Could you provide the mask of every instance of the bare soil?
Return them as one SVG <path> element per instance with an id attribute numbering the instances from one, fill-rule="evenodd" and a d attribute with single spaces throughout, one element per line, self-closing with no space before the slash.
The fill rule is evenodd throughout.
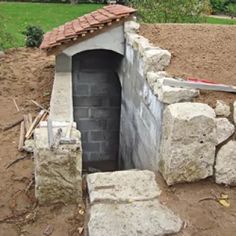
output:
<path id="1" fill-rule="evenodd" d="M 236 26 L 211 25 L 174 24 L 145 24 L 141 26 L 140 33 L 151 41 L 155 45 L 168 50 L 172 53 L 172 60 L 166 71 L 172 75 L 183 78 L 189 78 L 189 77 L 231 85 L 236 85 Z M 213 107 L 215 106 L 216 100 L 224 100 L 226 103 L 231 104 L 236 100 L 236 94 L 225 93 L 223 92 L 201 91 L 201 96 L 196 100 L 202 102 L 207 103 Z"/>
<path id="2" fill-rule="evenodd" d="M 44 236 L 48 235 L 57 236 L 74 236 L 81 235 L 81 231 L 84 223 L 84 206 L 66 206 L 59 204 L 46 207 L 39 207 L 34 196 L 34 185 L 27 191 L 27 187 L 32 179 L 34 169 L 32 155 L 27 155 L 28 158 L 21 161 L 6 169 L 7 165 L 18 157 L 26 154 L 17 152 L 19 132 L 19 126 L 4 132 L 0 131 L 1 148 L 0 151 L 0 235 L 14 236 L 18 235 L 23 236 Z M 179 215 L 185 222 L 185 227 L 178 236 L 223 236 L 230 236 L 235 235 L 236 229 L 236 188 L 230 188 L 214 184 L 212 179 L 205 180 L 197 183 L 177 185 L 173 187 L 167 187 L 161 176 L 157 176 L 157 180 L 160 185 L 162 190 L 161 201 Z M 43 53 L 36 49 L 22 49 L 8 50 L 5 58 L 0 59 L 0 125 L 2 127 L 14 120 L 22 114 L 30 112 L 35 115 L 39 110 L 28 100 L 33 99 L 40 103 L 45 107 L 49 106 L 50 95 L 52 86 L 54 69 L 54 57 L 46 57 Z M 230 207 L 226 208 L 215 201 L 206 199 L 216 196 L 220 196 L 221 193 L 228 194 L 230 201 Z M 22 111 L 18 114 L 11 98 L 15 98 L 18 105 Z"/>
<path id="3" fill-rule="evenodd" d="M 60 204 L 47 207 L 39 207 L 34 196 L 34 184 L 27 190 L 30 183 L 33 178 L 33 173 L 34 169 L 32 155 L 18 152 L 19 125 L 7 131 L 0 131 L 0 222 L 0 235 L 12 236 L 19 235 L 23 236 L 34 235 L 54 235 L 58 236 L 73 235 L 80 235 L 81 227 L 84 221 L 83 206 L 65 206 Z M 49 107 L 50 96 L 52 87 L 54 68 L 54 57 L 47 57 L 39 49 L 32 49 L 21 48 L 10 50 L 6 52 L 6 56 L 0 60 L 0 128 L 1 128 L 15 120 L 23 114 L 31 113 L 35 116 L 39 110 L 34 104 L 30 102 L 31 99 L 35 100 L 47 108 Z M 6 166 L 20 156 L 27 156 L 27 158 L 18 162 L 6 170 Z M 13 102 L 14 97 L 21 111 L 17 112 Z"/>

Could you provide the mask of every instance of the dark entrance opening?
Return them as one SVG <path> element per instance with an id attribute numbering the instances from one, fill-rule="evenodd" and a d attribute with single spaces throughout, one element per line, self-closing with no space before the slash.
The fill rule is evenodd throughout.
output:
<path id="1" fill-rule="evenodd" d="M 119 141 L 120 119 L 121 97 L 121 85 L 116 71 L 119 67 L 122 57 L 121 55 L 109 50 L 91 50 L 79 53 L 73 56 L 72 71 L 73 69 L 73 95 L 74 119 L 82 135 L 83 161 L 83 169 L 90 172 L 94 170 L 108 171 L 117 170 L 118 166 Z"/>

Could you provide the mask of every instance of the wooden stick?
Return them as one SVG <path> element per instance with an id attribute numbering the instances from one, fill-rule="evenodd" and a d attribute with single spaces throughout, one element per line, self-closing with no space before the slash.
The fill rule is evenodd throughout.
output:
<path id="1" fill-rule="evenodd" d="M 17 104 L 15 99 L 13 97 L 12 99 L 14 104 L 17 110 L 18 113 L 20 110 Z"/>
<path id="2" fill-rule="evenodd" d="M 14 160 L 6 166 L 6 170 L 7 169 L 13 165 L 21 160 L 23 160 L 28 156 L 20 156 L 22 157 L 18 157 L 18 158 Z"/>
<path id="3" fill-rule="evenodd" d="M 24 142 L 25 134 L 25 122 L 23 121 L 21 122 L 20 131 L 20 136 L 19 140 L 18 149 L 19 151 L 23 151 Z"/>
<path id="4" fill-rule="evenodd" d="M 42 106 L 42 105 L 37 102 L 33 100 L 30 101 L 38 107 L 46 111 L 47 111 L 48 114 L 50 112 Z"/>
<path id="5" fill-rule="evenodd" d="M 26 139 L 29 139 L 31 136 L 33 132 L 33 131 L 40 121 L 42 117 L 45 113 L 46 112 L 45 110 L 41 110 L 34 120 L 32 124 L 27 132 L 25 136 Z"/>
<path id="6" fill-rule="evenodd" d="M 23 121 L 23 117 L 21 118 L 19 118 L 19 119 L 15 121 L 10 124 L 9 124 L 2 128 L 3 131 L 5 131 L 14 127 L 19 124 Z"/>
<path id="7" fill-rule="evenodd" d="M 28 118 L 30 126 L 31 126 L 33 122 L 32 115 L 30 112 L 28 115 Z"/>
<path id="8" fill-rule="evenodd" d="M 25 132 L 26 134 L 29 129 L 30 127 L 29 118 L 28 120 L 28 115 L 23 115 L 25 127 Z"/>

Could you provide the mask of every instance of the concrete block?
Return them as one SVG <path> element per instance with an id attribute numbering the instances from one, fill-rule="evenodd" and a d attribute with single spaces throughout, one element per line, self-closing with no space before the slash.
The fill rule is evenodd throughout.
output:
<path id="1" fill-rule="evenodd" d="M 40 128 L 35 130 L 35 147 L 34 151 L 35 169 L 35 194 L 40 204 L 45 205 L 57 203 L 62 202 L 66 204 L 73 203 L 82 203 L 82 155 L 80 137 L 80 132 L 74 128 L 72 131 L 71 137 L 76 140 L 76 144 L 66 144 L 62 145 L 58 144 L 52 148 L 49 148 L 48 141 L 47 128 Z M 53 129 L 54 135 L 56 135 L 57 129 Z M 65 133 L 66 127 L 61 130 Z"/>
<path id="2" fill-rule="evenodd" d="M 180 218 L 171 211 L 166 207 L 160 204 L 158 200 L 152 200 L 148 201 L 141 201 L 131 202 L 123 204 L 99 203 L 91 206 L 90 213 L 90 219 L 88 225 L 88 231 L 90 236 L 132 236 L 136 235 L 145 236 L 160 236 L 172 234 L 176 233 L 180 231 L 183 223 Z"/>
<path id="3" fill-rule="evenodd" d="M 86 152 L 99 152 L 100 150 L 100 143 L 88 143 L 84 142 L 82 143 L 83 151 Z"/>
<path id="4" fill-rule="evenodd" d="M 130 201 L 135 201 L 152 199 L 158 197 L 160 194 L 160 190 L 155 180 L 155 176 L 153 172 L 145 170 L 146 171 L 132 170 L 122 171 L 102 173 L 89 174 L 87 177 L 87 181 L 90 200 L 91 203 L 104 200 L 121 201 L 119 202 Z"/>
<path id="5" fill-rule="evenodd" d="M 99 120 L 93 119 L 95 120 L 89 119 L 87 120 L 83 119 L 85 120 L 80 120 L 78 124 L 78 127 L 80 131 L 85 131 L 96 130 L 100 131 L 98 130 L 103 130 L 107 128 L 107 121 L 105 120 Z"/>
<path id="6" fill-rule="evenodd" d="M 74 116 L 80 119 L 81 118 L 89 118 L 89 108 L 74 107 Z"/>
<path id="7" fill-rule="evenodd" d="M 220 184 L 224 184 L 232 186 L 236 186 L 236 141 L 231 141 L 229 142 L 223 146 L 222 146 L 217 155 L 216 160 L 215 171 L 215 175 L 216 183 Z"/>
<path id="8" fill-rule="evenodd" d="M 161 172 L 168 185 L 170 185 L 181 182 L 190 182 L 203 179 L 213 174 L 213 168 L 215 157 L 216 135 L 215 113 L 213 109 L 206 104 L 196 103 L 178 103 L 167 106 L 164 112 L 163 121 L 162 138 L 160 154 L 161 156 L 159 166 Z"/>

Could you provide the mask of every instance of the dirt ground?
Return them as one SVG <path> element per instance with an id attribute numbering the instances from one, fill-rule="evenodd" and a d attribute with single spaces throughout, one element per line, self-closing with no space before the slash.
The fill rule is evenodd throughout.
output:
<path id="1" fill-rule="evenodd" d="M 0 131 L 0 205 L 0 236 L 13 236 L 17 235 L 24 236 L 31 236 L 54 235 L 58 236 L 71 235 L 79 235 L 80 228 L 83 224 L 83 215 L 80 214 L 84 206 L 69 206 L 55 205 L 48 207 L 39 207 L 34 196 L 34 186 L 28 187 L 32 179 L 33 173 L 33 164 L 32 155 L 18 152 L 17 150 L 19 135 L 19 125 L 7 131 Z M 49 104 L 54 72 L 54 58 L 45 56 L 40 50 L 34 49 L 14 49 L 7 51 L 5 58 L 0 59 L 0 128 L 1 128 L 15 120 L 23 114 L 31 113 L 36 116 L 38 109 L 30 100 L 32 99 L 40 103 L 47 108 Z M 7 165 L 20 156 L 27 156 L 27 158 L 17 163 L 6 169 Z M 16 101 L 21 111 L 17 112 L 13 102 L 13 97 Z"/>
<path id="2" fill-rule="evenodd" d="M 33 164 L 32 155 L 27 155 L 28 158 L 21 161 L 6 169 L 7 165 L 18 157 L 26 155 L 25 153 L 19 153 L 17 149 L 19 134 L 19 126 L 4 132 L 0 131 L 1 148 L 0 151 L 0 235 L 15 236 L 46 236 L 50 235 L 55 236 L 75 236 L 80 235 L 84 221 L 84 206 L 69 206 L 55 205 L 47 207 L 39 207 L 34 196 L 34 186 L 27 190 L 33 174 Z M 185 222 L 185 228 L 178 236 L 231 236 L 235 235 L 236 229 L 236 188 L 230 188 L 214 184 L 212 179 L 202 181 L 197 183 L 177 185 L 173 187 L 167 187 L 161 176 L 158 175 L 157 180 L 160 185 L 162 190 L 161 201 L 179 215 Z M 30 102 L 31 98 L 42 104 L 43 106 L 48 107 L 52 85 L 54 69 L 54 58 L 46 56 L 38 50 L 34 49 L 14 49 L 8 51 L 5 58 L 0 60 L 0 127 L 4 127 L 6 123 L 10 123 L 23 113 L 30 112 L 35 115 L 38 111 L 38 108 Z M 207 200 L 215 196 L 220 196 L 221 193 L 228 194 L 230 201 L 230 207 L 224 207 L 214 200 Z M 14 98 L 22 111 L 18 114 L 11 98 Z"/>
<path id="3" fill-rule="evenodd" d="M 161 24 L 151 25 L 145 24 L 141 26 L 140 33 L 151 41 L 155 45 L 168 50 L 172 53 L 172 58 L 171 63 L 166 70 L 172 75 L 183 78 L 187 78 L 189 77 L 211 81 L 231 85 L 236 85 L 236 26 L 209 25 L 173 24 Z M 210 92 L 202 91 L 200 98 L 196 99 L 198 101 L 206 103 L 214 107 L 217 99 L 224 100 L 226 103 L 231 104 L 236 100 L 236 94 L 233 94 L 221 92 Z"/>

